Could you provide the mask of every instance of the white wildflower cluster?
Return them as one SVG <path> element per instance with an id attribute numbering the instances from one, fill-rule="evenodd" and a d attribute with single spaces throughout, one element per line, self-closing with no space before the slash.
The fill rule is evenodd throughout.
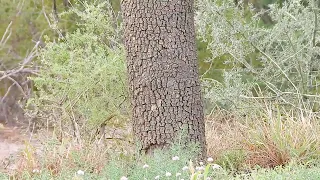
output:
<path id="1" fill-rule="evenodd" d="M 147 164 L 143 165 L 143 169 L 149 168 L 149 166 L 150 165 Z"/>
<path id="2" fill-rule="evenodd" d="M 191 160 L 189 166 L 185 166 L 180 169 L 183 171 L 176 171 L 174 175 L 171 171 L 164 171 L 166 172 L 162 175 L 164 176 L 158 175 L 157 175 L 153 178 L 156 180 L 162 179 L 160 178 L 163 177 L 166 179 L 172 179 L 172 176 L 176 175 L 174 179 L 180 180 L 184 180 L 182 177 L 187 175 L 188 176 L 194 177 L 196 174 L 198 178 L 202 178 L 203 177 L 206 170 L 206 167 L 212 167 L 211 170 L 222 169 L 220 168 L 222 167 L 217 164 L 213 164 L 213 160 L 214 161 L 212 157 L 208 157 L 207 160 L 207 164 L 203 162 L 199 162 L 199 165 L 195 167 L 194 168 L 193 164 Z M 170 159 L 172 159 L 172 161 L 176 161 L 180 160 L 179 156 L 174 156 Z M 142 167 L 143 169 L 147 169 L 151 167 L 147 164 L 144 164 Z M 129 179 L 125 176 L 124 176 L 119 179 L 121 180 L 127 180 Z M 204 180 L 212 180 L 210 179 L 212 178 L 208 177 Z"/>
<path id="3" fill-rule="evenodd" d="M 216 164 L 212 164 L 212 169 L 222 169 L 222 167 L 220 165 Z"/>
<path id="4" fill-rule="evenodd" d="M 84 175 L 85 174 L 84 171 L 80 170 L 78 170 L 77 173 L 77 175 Z"/>
<path id="5" fill-rule="evenodd" d="M 188 166 L 184 166 L 182 169 L 184 171 L 186 171 L 190 168 Z"/>
<path id="6" fill-rule="evenodd" d="M 173 159 L 171 160 L 175 161 L 179 160 L 179 157 L 177 156 L 175 156 L 171 158 Z"/>
<path id="7" fill-rule="evenodd" d="M 119 179 L 122 180 L 128 180 L 128 178 L 124 176 L 123 176 Z"/>
<path id="8" fill-rule="evenodd" d="M 203 166 L 197 166 L 196 169 L 198 171 L 202 171 L 206 168 Z"/>
<path id="9" fill-rule="evenodd" d="M 38 169 L 33 169 L 33 171 L 31 172 L 36 173 L 40 173 L 40 170 Z"/>

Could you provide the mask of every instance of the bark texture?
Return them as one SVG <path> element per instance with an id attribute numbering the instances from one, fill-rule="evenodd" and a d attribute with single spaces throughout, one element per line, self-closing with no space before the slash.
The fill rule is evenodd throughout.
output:
<path id="1" fill-rule="evenodd" d="M 205 129 L 203 107 L 198 71 L 198 66 L 195 39 L 194 16 L 194 4 L 193 0 L 122 0 L 122 8 L 124 24 L 124 38 L 127 55 L 127 66 L 129 77 L 129 90 L 131 94 L 131 100 L 133 111 L 133 128 L 136 138 L 142 142 L 142 150 L 147 153 L 152 152 L 154 149 L 166 147 L 174 139 L 176 134 L 185 126 L 187 130 L 187 140 L 199 143 L 203 148 L 203 153 L 205 153 Z"/>

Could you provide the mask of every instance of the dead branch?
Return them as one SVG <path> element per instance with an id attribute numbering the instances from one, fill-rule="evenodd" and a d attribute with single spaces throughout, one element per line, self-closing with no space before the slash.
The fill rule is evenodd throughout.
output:
<path id="1" fill-rule="evenodd" d="M 4 109 L 8 108 L 15 112 L 17 110 L 13 106 L 22 100 L 26 100 L 30 98 L 31 90 L 32 86 L 30 85 L 31 81 L 27 79 L 28 77 L 38 75 L 38 68 L 34 65 L 34 61 L 38 55 L 38 49 L 41 41 L 37 41 L 34 46 L 27 55 L 23 58 L 21 58 L 21 62 L 16 66 L 12 68 L 6 67 L 5 63 L 1 63 L 0 74 L 0 80 L 1 88 L 4 88 L 5 91 L 3 96 L 0 95 L 0 107 Z M 8 25 L 1 39 L 0 36 L 0 50 L 4 49 L 6 44 L 9 40 L 11 36 L 13 20 Z M 0 116 L 8 117 L 8 113 L 16 114 L 2 109 L 3 116 L 0 112 Z M 6 118 L 5 121 L 7 122 L 13 118 Z"/>

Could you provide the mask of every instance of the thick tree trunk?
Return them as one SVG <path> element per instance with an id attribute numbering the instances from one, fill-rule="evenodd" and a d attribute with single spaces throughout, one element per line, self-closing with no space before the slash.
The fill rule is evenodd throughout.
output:
<path id="1" fill-rule="evenodd" d="M 127 55 L 127 67 L 129 75 L 129 86 L 132 100 L 133 116 L 133 128 L 135 136 L 142 142 L 142 151 L 149 153 L 158 148 L 167 147 L 184 126 L 187 130 L 187 140 L 199 143 L 205 154 L 205 129 L 202 99 L 199 80 L 195 39 L 194 16 L 193 0 L 122 0 L 122 6 L 124 25 L 124 38 Z"/>

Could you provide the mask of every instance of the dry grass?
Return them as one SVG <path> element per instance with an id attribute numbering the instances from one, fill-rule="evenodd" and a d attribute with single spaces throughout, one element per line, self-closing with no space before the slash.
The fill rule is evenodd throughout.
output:
<path id="1" fill-rule="evenodd" d="M 320 128 L 319 119 L 315 114 L 311 113 L 308 114 L 304 113 L 288 112 L 283 109 L 271 108 L 271 106 L 266 106 L 265 111 L 254 117 L 240 117 L 223 112 L 216 113 L 213 117 L 208 117 L 206 122 L 207 126 L 207 134 L 208 154 L 218 159 L 226 152 L 235 150 L 239 150 L 239 152 L 244 152 L 245 156 L 242 166 L 246 166 L 253 167 L 257 166 L 268 168 L 272 168 L 278 166 L 286 165 L 290 162 L 293 162 L 305 164 L 310 164 L 320 159 Z M 239 154 L 240 156 L 244 154 Z"/>
<path id="2" fill-rule="evenodd" d="M 244 131 L 243 126 L 239 121 L 239 120 L 236 116 L 224 111 L 219 111 L 212 116 L 206 118 L 206 129 L 207 149 L 208 155 L 217 159 L 220 155 L 226 151 L 233 150 L 239 150 L 244 148 L 244 144 L 246 136 Z"/>
<path id="3" fill-rule="evenodd" d="M 18 179 L 24 173 L 35 174 L 45 170 L 49 172 L 53 176 L 57 175 L 65 170 L 72 169 L 80 169 L 87 172 L 100 173 L 103 169 L 106 162 L 110 159 L 110 155 L 105 147 L 94 145 L 88 145 L 80 146 L 76 143 L 72 141 L 65 140 L 60 144 L 51 144 L 46 147 L 39 153 L 36 152 L 35 148 L 30 145 L 26 146 L 18 160 L 18 167 L 13 176 Z"/>
<path id="4" fill-rule="evenodd" d="M 87 172 L 99 174 L 103 169 L 107 162 L 111 160 L 113 156 L 120 157 L 119 153 L 124 158 L 129 157 L 132 149 L 128 144 L 124 145 L 124 143 L 128 143 L 117 139 L 102 141 L 101 139 L 93 142 L 88 142 L 82 141 L 82 144 L 78 143 L 74 138 L 65 136 L 63 139 L 59 138 L 52 131 L 50 136 L 47 131 L 45 134 L 44 132 L 37 134 L 41 145 L 37 145 L 26 143 L 25 147 L 17 158 L 16 165 L 17 163 L 17 168 L 12 176 L 17 179 L 21 178 L 23 174 L 27 173 L 31 175 L 44 171 L 48 172 L 53 176 L 61 174 L 64 170 L 81 170 Z M 122 149 L 127 148 L 127 151 Z"/>
<path id="5" fill-rule="evenodd" d="M 299 163 L 308 164 L 315 160 L 319 160 L 320 156 L 320 125 L 316 115 L 311 113 L 288 112 L 282 109 L 273 109 L 266 106 L 264 115 L 261 116 L 261 119 L 253 123 L 251 122 L 247 122 L 248 133 L 249 137 L 247 139 L 246 143 L 250 148 L 246 149 L 248 152 L 248 163 L 251 165 L 259 165 L 263 167 L 273 167 L 287 164 L 288 162 L 293 161 Z"/>

